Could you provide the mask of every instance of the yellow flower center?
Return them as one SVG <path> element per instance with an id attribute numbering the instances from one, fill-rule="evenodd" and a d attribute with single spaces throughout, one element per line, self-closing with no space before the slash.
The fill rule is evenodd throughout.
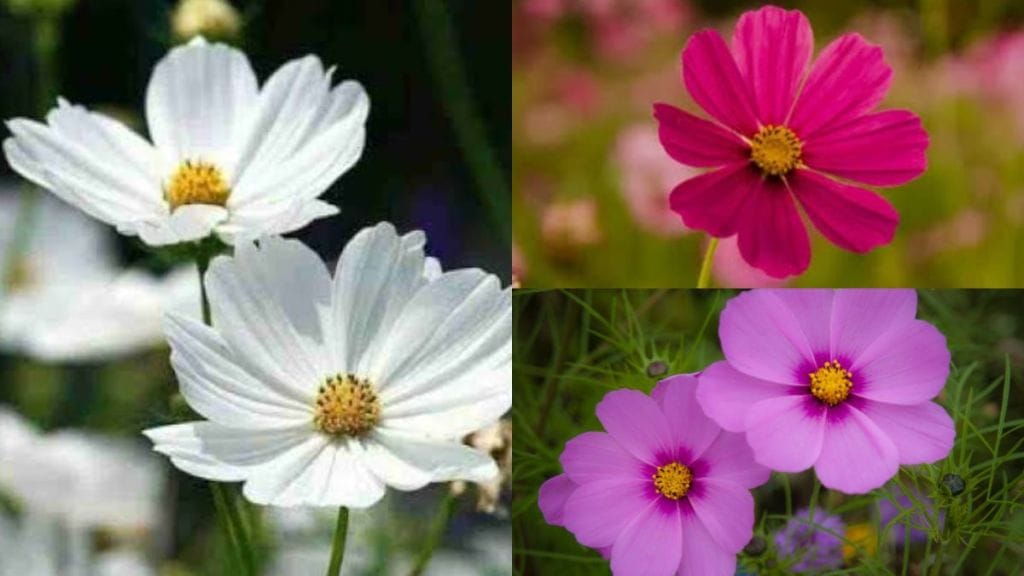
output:
<path id="1" fill-rule="evenodd" d="M 165 187 L 165 198 L 170 205 L 172 211 L 183 205 L 200 204 L 224 206 L 230 194 L 230 188 L 220 169 L 214 164 L 203 161 L 193 161 L 186 160 L 178 168 Z"/>
<path id="2" fill-rule="evenodd" d="M 774 176 L 782 176 L 796 168 L 800 162 L 802 153 L 802 143 L 793 131 L 783 126 L 766 125 L 761 128 L 751 141 L 751 160 L 766 174 Z"/>
<path id="3" fill-rule="evenodd" d="M 809 374 L 811 394 L 820 401 L 830 406 L 835 406 L 848 398 L 852 385 L 852 373 L 844 369 L 837 360 L 827 361 L 814 372 Z"/>
<path id="4" fill-rule="evenodd" d="M 381 405 L 373 387 L 368 381 L 360 379 L 352 375 L 336 375 L 328 378 L 325 384 L 320 387 L 314 416 L 314 426 L 321 432 L 334 436 L 342 436 L 357 437 L 366 435 L 379 423 L 381 414 Z"/>
<path id="5" fill-rule="evenodd" d="M 652 476 L 655 488 L 658 493 L 671 500 L 678 500 L 684 497 L 688 492 L 692 483 L 692 473 L 688 467 L 676 462 L 658 467 L 656 473 Z"/>
<path id="6" fill-rule="evenodd" d="M 6 270 L 7 275 L 6 278 L 0 278 L 4 282 L 0 282 L 0 285 L 5 285 L 8 290 L 13 293 L 17 292 L 30 288 L 37 283 L 36 273 L 28 260 L 20 258 L 14 262 L 12 267 Z M 0 274 L 6 271 L 0 269 Z"/>

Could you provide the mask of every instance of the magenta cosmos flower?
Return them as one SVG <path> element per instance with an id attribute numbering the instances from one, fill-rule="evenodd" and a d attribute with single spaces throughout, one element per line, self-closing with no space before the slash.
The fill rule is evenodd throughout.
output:
<path id="1" fill-rule="evenodd" d="M 947 456 L 954 440 L 953 422 L 944 409 L 931 400 L 942 390 L 949 372 L 950 354 L 944 337 L 932 324 L 916 319 L 916 293 L 912 290 L 751 290 L 729 301 L 720 318 L 719 336 L 726 360 L 709 366 L 700 376 L 697 396 L 706 414 L 727 430 L 744 433 L 758 463 L 783 472 L 798 472 L 813 466 L 823 486 L 848 493 L 863 493 L 879 487 L 896 474 L 899 465 L 935 462 Z"/>
<path id="2" fill-rule="evenodd" d="M 878 186 L 894 186 L 913 180 L 925 170 L 928 138 L 917 115 L 903 109 L 871 113 L 888 91 L 893 72 L 883 59 L 882 50 L 855 34 L 846 34 L 829 43 L 808 70 L 813 48 L 812 28 L 802 13 L 769 6 L 743 15 L 735 28 L 731 50 L 717 31 L 707 29 L 692 36 L 682 54 L 684 84 L 695 102 L 717 122 L 708 121 L 666 104 L 654 104 L 662 143 L 667 153 L 682 164 L 716 169 L 678 185 L 671 193 L 670 205 L 688 227 L 704 230 L 716 238 L 737 235 L 742 255 L 750 264 L 777 278 L 802 273 L 810 263 L 809 239 L 793 198 L 799 202 L 810 221 L 831 242 L 850 251 L 863 252 L 892 241 L 899 215 L 888 201 L 871 191 L 846 183 L 851 181 Z"/>
<path id="3" fill-rule="evenodd" d="M 597 406 L 597 415 L 607 432 L 586 432 L 568 441 L 560 459 L 565 473 L 549 480 L 540 488 L 539 505 L 548 523 L 568 528 L 581 544 L 600 550 L 610 561 L 615 576 L 712 575 L 734 574 L 736 553 L 751 539 L 755 505 L 749 489 L 766 482 L 770 471 L 755 463 L 742 435 L 725 432 L 703 414 L 695 398 L 696 379 L 689 375 L 677 375 L 662 381 L 649 396 L 634 390 L 610 391 Z"/>

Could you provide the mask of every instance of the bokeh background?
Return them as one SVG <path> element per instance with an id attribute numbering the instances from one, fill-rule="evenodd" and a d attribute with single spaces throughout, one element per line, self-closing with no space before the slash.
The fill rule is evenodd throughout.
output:
<path id="1" fill-rule="evenodd" d="M 699 28 L 715 27 L 728 36 L 739 14 L 765 4 L 743 0 L 515 0 L 513 6 L 513 157 L 514 269 L 522 285 L 537 287 L 647 287 L 694 286 L 707 235 L 687 230 L 667 206 L 667 194 L 677 182 L 700 173 L 673 162 L 659 146 L 651 103 L 668 102 L 701 114 L 682 87 L 679 55 L 688 37 Z M 787 284 L 799 286 L 1015 287 L 1023 283 L 1024 217 L 1024 4 L 1016 0 L 843 0 L 839 1 L 781 0 L 773 3 L 804 11 L 813 26 L 817 51 L 842 32 L 855 31 L 881 46 L 896 76 L 883 107 L 907 107 L 920 115 L 931 138 L 928 173 L 910 184 L 882 191 L 902 215 L 894 242 L 865 256 L 843 252 L 813 232 L 811 269 Z M 712 272 L 719 286 L 757 286 L 773 283 L 741 261 L 734 240 L 722 242 Z"/>
<path id="2" fill-rule="evenodd" d="M 334 79 L 358 79 L 372 100 L 363 158 L 322 197 L 342 211 L 291 235 L 314 247 L 331 266 L 349 238 L 360 228 L 388 219 L 402 231 L 425 229 L 430 253 L 447 268 L 477 266 L 510 280 L 510 134 L 508 12 L 473 0 L 383 0 L 375 2 L 299 0 L 0 0 L 0 118 L 40 118 L 59 96 L 117 117 L 144 133 L 142 102 L 152 66 L 172 47 L 198 32 L 243 48 L 262 82 L 283 62 L 311 53 L 339 69 Z M 171 258 L 154 256 L 135 240 L 121 237 L 41 192 L 31 190 L 0 160 L 0 443 L 0 575 L 231 575 L 208 486 L 171 470 L 166 459 L 153 456 L 140 430 L 184 417 L 184 407 L 169 401 L 177 389 L 158 322 L 165 309 L 198 310 L 196 270 Z M 409 495 L 391 495 L 371 513 L 354 515 L 346 574 L 408 574 L 451 487 L 446 485 Z M 428 574 L 507 574 L 511 563 L 507 494 L 496 493 L 478 503 L 479 489 L 469 485 L 454 502 L 454 514 Z M 263 512 L 258 515 L 264 574 L 305 574 L 326 571 L 334 514 Z M 499 456 L 508 434 L 497 429 L 478 441 Z"/>
<path id="3" fill-rule="evenodd" d="M 822 490 L 815 522 L 837 532 L 834 537 L 791 520 L 811 500 L 813 473 L 773 474 L 769 482 L 753 491 L 756 505 L 755 534 L 763 545 L 741 553 L 738 575 L 778 576 L 796 573 L 803 552 L 814 546 L 830 567 L 813 574 L 941 575 L 1017 575 L 1024 560 L 1024 342 L 1024 315 L 1020 291 L 920 290 L 917 317 L 932 323 L 945 335 L 953 357 L 950 378 L 937 400 L 953 416 L 958 435 L 950 457 L 933 465 L 907 467 L 883 488 L 858 497 Z M 542 291 L 523 289 L 514 296 L 513 354 L 515 403 L 512 416 L 515 432 L 513 490 L 513 533 L 515 573 L 526 576 L 586 576 L 610 574 L 607 561 L 596 552 L 579 544 L 568 530 L 546 524 L 536 501 L 541 483 L 563 471 L 558 459 L 568 440 L 584 432 L 602 430 L 594 409 L 607 392 L 626 387 L 649 393 L 661 378 L 674 374 L 696 372 L 722 358 L 718 334 L 719 314 L 736 290 L 590 290 Z M 917 499 L 893 506 L 905 487 Z M 933 567 L 940 541 L 945 561 L 940 572 Z M 953 474 L 964 481 L 955 495 L 946 474 Z M 911 509 L 898 517 L 894 509 Z M 786 526 L 801 528 L 787 533 Z"/>

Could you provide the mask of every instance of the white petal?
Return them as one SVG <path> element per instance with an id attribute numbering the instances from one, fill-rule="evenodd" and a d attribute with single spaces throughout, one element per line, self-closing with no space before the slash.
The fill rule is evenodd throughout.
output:
<path id="1" fill-rule="evenodd" d="M 208 419 L 222 425 L 240 428 L 262 428 L 309 424 L 312 420 L 312 404 L 288 386 L 269 380 L 259 380 L 239 366 L 232 351 L 214 330 L 197 321 L 178 315 L 168 314 L 165 325 L 167 336 L 172 349 L 171 361 L 177 376 L 181 392 L 191 407 Z"/>
<path id="2" fill-rule="evenodd" d="M 119 232 L 127 234 L 137 234 L 145 243 L 155 246 L 168 245 L 199 240 L 209 236 L 216 226 L 228 218 L 227 210 L 219 206 L 200 204 L 190 204 L 178 207 L 168 216 L 164 216 L 157 219 L 128 222 L 118 226 Z"/>
<path id="3" fill-rule="evenodd" d="M 497 476 L 499 471 L 494 459 L 488 455 L 457 442 L 443 442 L 431 441 L 396 431 L 378 428 L 372 439 L 377 442 L 400 462 L 429 476 L 432 482 L 442 482 L 456 480 L 466 480 L 476 482 L 483 482 L 491 480 Z M 377 466 L 373 470 L 391 485 L 401 488 L 401 474 L 405 471 L 396 466 Z M 373 460 L 374 464 L 379 464 L 379 460 Z M 392 483 L 389 478 L 397 481 Z"/>
<path id="4" fill-rule="evenodd" d="M 330 280 L 325 267 L 316 254 L 298 241 L 270 238 L 262 241 L 259 248 L 250 243 L 237 245 L 234 258 L 220 257 L 214 260 L 207 274 L 206 280 L 215 326 L 234 351 L 237 361 L 258 378 L 273 380 L 311 399 L 325 377 L 332 374 L 326 364 L 326 349 L 323 345 L 325 317 L 329 308 Z"/>
<path id="5" fill-rule="evenodd" d="M 233 143 L 240 141 L 248 130 L 258 97 L 257 80 L 243 52 L 222 44 L 209 44 L 201 40 L 172 49 L 155 67 L 146 93 L 146 117 L 152 138 L 167 163 L 175 165 L 186 159 L 204 159 L 215 162 L 229 173 L 233 172 Z"/>
<path id="6" fill-rule="evenodd" d="M 218 228 L 217 233 L 227 243 L 236 244 L 257 239 L 264 236 L 285 234 L 305 227 L 314 220 L 335 215 L 340 212 L 337 207 L 321 200 L 301 200 L 292 204 L 291 208 L 284 211 L 279 210 L 265 211 L 239 209 L 232 213 L 231 220 Z"/>
<path id="7" fill-rule="evenodd" d="M 424 261 L 423 246 L 425 239 L 422 233 L 416 232 L 400 237 L 390 223 L 381 223 L 374 227 L 362 230 L 347 244 L 339 260 L 334 280 L 333 299 L 334 336 L 331 340 L 334 350 L 335 368 L 340 371 L 363 374 L 365 365 L 376 353 L 376 348 L 390 345 L 383 340 L 406 303 L 415 291 L 426 282 L 423 277 Z"/>
<path id="8" fill-rule="evenodd" d="M 243 481 L 264 466 L 316 437 L 309 426 L 279 429 L 255 430 L 233 429 L 210 422 L 194 422 L 149 429 L 143 433 L 154 442 L 154 450 L 170 457 L 173 464 L 182 471 L 201 478 L 220 481 Z"/>
<path id="9" fill-rule="evenodd" d="M 480 429 L 507 412 L 512 407 L 511 366 L 507 366 L 490 371 L 473 371 L 454 381 L 444 383 L 432 392 L 413 396 L 397 404 L 389 406 L 381 425 L 398 430 L 422 434 L 428 437 L 444 439 L 456 439 Z"/>
<path id="10" fill-rule="evenodd" d="M 433 281 L 439 278 L 443 273 L 442 265 L 438 259 L 434 257 L 427 257 L 425 261 L 424 272 L 424 277 L 429 281 Z"/>

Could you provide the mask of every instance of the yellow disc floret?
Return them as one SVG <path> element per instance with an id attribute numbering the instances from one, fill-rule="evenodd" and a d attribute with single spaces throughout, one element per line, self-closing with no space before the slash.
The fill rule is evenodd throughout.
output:
<path id="1" fill-rule="evenodd" d="M 802 150 L 802 143 L 793 131 L 783 126 L 766 125 L 761 128 L 751 141 L 751 159 L 765 174 L 775 176 L 782 176 L 788 173 L 798 166 L 801 160 Z"/>
<path id="2" fill-rule="evenodd" d="M 658 467 L 655 474 L 652 475 L 656 491 L 663 496 L 672 500 L 678 500 L 684 497 L 690 489 L 693 478 L 692 473 L 688 467 L 677 462 Z"/>
<path id="3" fill-rule="evenodd" d="M 831 360 L 824 363 L 819 369 L 809 374 L 811 394 L 820 401 L 830 406 L 834 406 L 846 400 L 852 388 L 852 373 L 842 367 L 839 361 Z"/>
<path id="4" fill-rule="evenodd" d="M 185 161 L 178 168 L 165 187 L 164 193 L 172 211 L 183 205 L 200 204 L 224 206 L 230 194 L 230 188 L 220 169 L 214 164 L 203 161 Z"/>
<path id="5" fill-rule="evenodd" d="M 367 434 L 380 422 L 381 406 L 373 386 L 369 382 L 350 375 L 336 375 L 328 378 L 325 384 L 320 387 L 314 415 L 314 424 L 317 430 L 333 436 L 361 437 Z"/>

